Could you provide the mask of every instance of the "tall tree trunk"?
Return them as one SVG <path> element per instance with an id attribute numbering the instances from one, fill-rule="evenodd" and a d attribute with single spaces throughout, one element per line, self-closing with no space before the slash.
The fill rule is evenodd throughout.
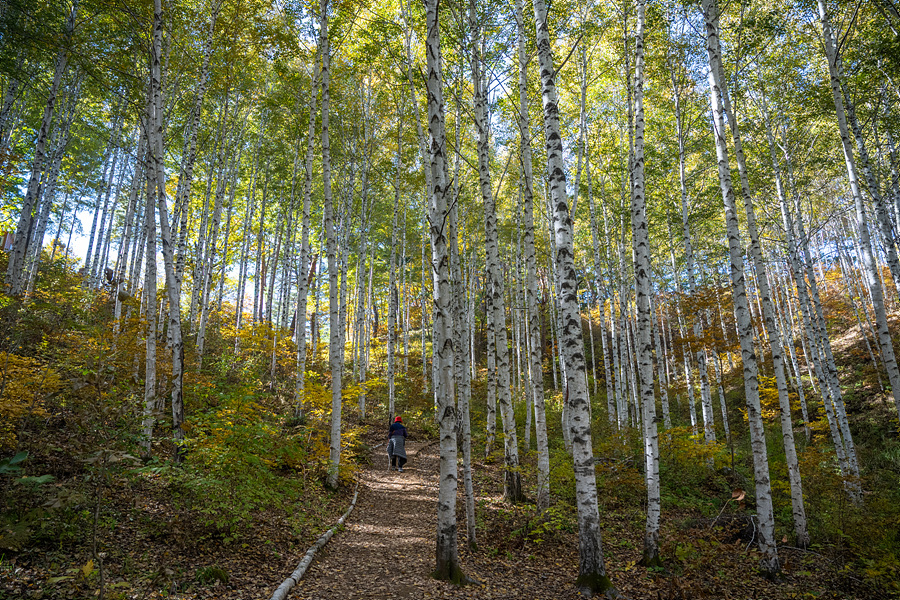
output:
<path id="1" fill-rule="evenodd" d="M 161 55 L 163 26 L 161 0 L 154 0 L 154 27 L 151 54 L 151 68 L 150 87 L 153 109 L 151 122 L 152 126 L 148 134 L 152 172 L 159 212 L 161 237 L 166 276 L 166 286 L 169 303 L 169 334 L 171 338 L 172 356 L 172 399 L 173 435 L 176 448 L 176 460 L 180 462 L 182 458 L 182 443 L 184 439 L 183 370 L 184 356 L 181 323 L 180 294 L 175 277 L 174 262 L 174 252 L 168 214 L 165 183 L 166 179 L 164 160 L 163 131 L 163 108 Z"/>
<path id="2" fill-rule="evenodd" d="M 339 474 L 341 441 L 341 418 L 342 360 L 341 328 L 336 325 L 340 324 L 338 289 L 338 267 L 336 259 L 336 236 L 334 228 L 334 211 L 331 184 L 330 121 L 330 63 L 331 55 L 329 31 L 328 0 L 320 0 L 320 30 L 319 45 L 321 56 L 321 84 L 322 88 L 321 109 L 321 141 L 323 188 L 323 206 L 329 280 L 329 304 L 330 316 L 329 365 L 332 379 L 331 386 L 332 403 L 330 441 L 330 465 L 328 477 L 328 485 L 333 488 L 337 487 Z"/>
<path id="3" fill-rule="evenodd" d="M 785 373 L 782 341 L 776 324 L 774 307 L 757 228 L 754 203 L 752 196 L 737 116 L 731 105 L 723 67 L 720 59 L 717 67 L 718 79 L 717 83 L 721 94 L 723 109 L 731 129 L 735 157 L 738 167 L 742 195 L 747 221 L 747 229 L 750 240 L 749 252 L 757 274 L 757 291 L 771 355 L 779 400 L 782 439 L 789 479 L 793 519 L 797 545 L 802 548 L 808 547 L 810 541 L 803 497 L 802 484 L 794 438 L 792 416 L 787 379 Z"/>
<path id="4" fill-rule="evenodd" d="M 138 132 L 138 138 L 128 201 L 124 221 L 124 229 L 120 242 L 117 261 L 116 271 L 115 319 L 119 320 L 121 316 L 123 284 L 127 281 L 129 256 L 133 261 L 133 255 L 130 251 L 133 237 L 137 237 L 135 233 L 139 221 L 138 208 L 139 194 L 146 176 L 145 168 L 146 160 L 146 143 L 147 139 L 145 130 L 141 127 Z"/>
<path id="5" fill-rule="evenodd" d="M 832 92 L 850 186 L 859 224 L 859 244 L 863 257 L 863 264 L 876 318 L 878 338 L 892 390 L 896 409 L 900 416 L 900 370 L 897 363 L 889 329 L 884 302 L 882 285 L 878 275 L 857 173 L 856 161 L 853 151 L 841 90 L 843 80 L 842 69 L 824 0 L 818 0 L 819 14 L 823 29 L 826 56 L 828 64 Z"/>
<path id="6" fill-rule="evenodd" d="M 710 65 L 709 80 L 719 178 L 725 207 L 725 216 L 729 249 L 735 318 L 738 326 L 743 363 L 744 385 L 753 455 L 757 508 L 760 526 L 759 533 L 759 546 L 762 557 L 761 565 L 763 573 L 770 577 L 776 576 L 780 569 L 776 543 L 774 537 L 774 519 L 765 435 L 761 412 L 757 371 L 757 360 L 753 345 L 753 331 L 744 275 L 743 244 L 739 228 L 727 150 L 724 114 L 721 103 L 719 81 L 721 55 L 718 34 L 718 12 L 713 0 L 701 0 L 706 28 L 707 50 Z"/>
<path id="7" fill-rule="evenodd" d="M 298 281 L 298 297 L 296 323 L 297 365 L 297 378 L 295 392 L 295 415 L 303 416 L 303 404 L 305 391 L 305 373 L 307 357 L 306 325 L 309 288 L 310 281 L 316 276 L 317 256 L 310 262 L 310 244 L 309 237 L 312 190 L 313 163 L 315 156 L 315 145 L 316 117 L 318 105 L 318 94 L 320 83 L 320 67 L 318 50 L 315 56 L 312 79 L 310 83 L 309 112 L 309 121 L 304 173 L 300 257 L 299 255 L 300 275 Z"/>
<path id="8" fill-rule="evenodd" d="M 452 322 L 450 311 L 450 254 L 444 226 L 449 216 L 448 196 L 450 192 L 447 173 L 442 64 L 438 10 L 438 0 L 426 0 L 426 44 L 428 119 L 431 149 L 429 165 L 433 189 L 428 201 L 429 230 L 432 250 L 433 302 L 433 333 L 432 342 L 435 380 L 434 390 L 440 433 L 440 473 L 437 518 L 436 568 L 434 574 L 436 578 L 459 582 L 465 579 L 459 565 L 457 537 L 456 507 L 457 487 L 457 414 L 454 400 Z"/>
<path id="9" fill-rule="evenodd" d="M 146 188 L 147 198 L 145 204 L 145 234 L 147 247 L 146 258 L 147 262 L 144 289 L 146 299 L 144 310 L 147 326 L 145 353 L 144 409 L 142 424 L 143 436 L 141 440 L 142 452 L 145 457 L 150 457 L 154 425 L 156 420 L 157 392 L 156 363 L 157 329 L 157 310 L 156 306 L 157 286 L 156 257 L 156 220 L 153 199 L 155 195 L 155 181 L 148 178 Z"/>
<path id="10" fill-rule="evenodd" d="M 482 36 L 474 0 L 469 1 L 469 24 L 472 37 L 471 50 L 471 74 L 474 92 L 474 121 L 478 136 L 477 142 L 479 183 L 484 210 L 486 271 L 488 278 L 486 288 L 491 295 L 489 304 L 493 314 L 497 368 L 498 397 L 504 436 L 504 498 L 514 503 L 523 500 L 519 462 L 518 441 L 510 388 L 510 364 L 504 295 L 504 279 L 501 273 L 495 199 L 491 188 L 490 165 L 490 145 L 486 107 L 487 99 L 482 72 L 482 59 L 481 54 Z"/>
<path id="11" fill-rule="evenodd" d="M 450 251 L 451 287 L 452 291 L 451 306 L 453 319 L 454 369 L 454 380 L 457 387 L 457 403 L 459 423 L 459 443 L 463 456 L 463 475 L 467 532 L 467 545 L 474 551 L 477 547 L 475 512 L 475 497 L 472 472 L 470 404 L 471 400 L 470 360 L 473 360 L 468 351 L 469 325 L 466 315 L 468 310 L 465 283 L 459 246 L 459 225 L 458 210 L 460 157 L 456 159 L 453 196 L 458 200 L 451 204 L 448 223 Z M 460 127 L 456 127 L 456 144 L 459 148 Z M 457 99 L 457 123 L 459 123 L 460 104 Z"/>
<path id="12" fill-rule="evenodd" d="M 602 549 L 595 471 L 589 418 L 588 399 L 580 316 L 578 310 L 574 261 L 573 226 L 566 199 L 564 166 L 559 121 L 557 92 L 547 17 L 547 8 L 544 0 L 533 0 L 544 116 L 544 127 L 553 214 L 554 233 L 557 248 L 555 258 L 559 283 L 559 301 L 563 325 L 561 340 L 566 369 L 567 399 L 572 415 L 573 453 L 579 533 L 579 573 L 577 585 L 594 593 L 610 593 L 614 589 L 606 573 Z"/>
<path id="13" fill-rule="evenodd" d="M 40 209 L 37 223 L 34 227 L 34 232 L 28 248 L 26 264 L 26 296 L 30 296 L 33 292 L 38 270 L 41 262 L 41 255 L 45 234 L 53 204 L 56 197 L 56 188 L 63 158 L 70 138 L 71 128 L 79 98 L 82 78 L 78 73 L 69 90 L 66 105 L 63 113 L 55 126 L 53 148 L 50 160 L 50 167 L 47 175 L 46 182 L 42 182 L 39 201 Z"/>
<path id="14" fill-rule="evenodd" d="M 214 47 L 215 26 L 224 0 L 211 0 L 209 24 L 203 47 L 203 57 L 193 104 L 189 113 L 182 151 L 182 157 L 174 206 L 174 214 L 180 218 L 180 222 L 177 226 L 177 260 L 176 271 L 178 290 L 180 295 L 186 256 L 186 246 L 191 185 L 193 180 L 193 171 L 197 155 L 198 133 L 200 129 L 203 105 L 210 77 L 210 62 Z"/>
<path id="15" fill-rule="evenodd" d="M 67 18 L 64 34 L 65 38 L 56 60 L 53 80 L 49 91 L 36 141 L 30 176 L 18 220 L 13 247 L 9 253 L 8 268 L 6 276 L 6 283 L 9 287 L 8 293 L 12 296 L 19 296 L 24 292 L 25 280 L 24 274 L 25 259 L 30 239 L 29 233 L 32 229 L 33 213 L 39 194 L 42 173 L 44 168 L 46 145 L 55 108 L 59 88 L 68 65 L 70 43 L 74 32 L 79 0 L 73 0 L 71 9 Z"/>
<path id="16" fill-rule="evenodd" d="M 650 299 L 652 293 L 650 277 L 651 271 L 649 229 L 647 214 L 644 173 L 644 132 L 645 126 L 643 96 L 644 70 L 644 32 L 645 0 L 638 0 L 635 36 L 635 143 L 631 213 L 637 316 L 637 345 L 644 440 L 645 477 L 648 503 L 642 563 L 646 567 L 662 565 L 659 555 L 659 524 L 661 507 L 659 473 L 659 453 L 653 371 L 652 322 Z"/>

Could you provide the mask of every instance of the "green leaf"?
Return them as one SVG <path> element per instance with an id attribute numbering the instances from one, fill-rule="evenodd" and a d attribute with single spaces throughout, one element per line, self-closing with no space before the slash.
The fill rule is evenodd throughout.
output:
<path id="1" fill-rule="evenodd" d="M 47 474 L 40 476 L 29 476 L 18 478 L 15 482 L 22 485 L 33 486 L 37 486 L 45 484 L 55 480 L 54 476 Z"/>
<path id="2" fill-rule="evenodd" d="M 16 473 L 22 469 L 17 465 L 29 457 L 27 451 L 22 451 L 10 458 L 6 459 L 0 460 L 0 474 Z"/>

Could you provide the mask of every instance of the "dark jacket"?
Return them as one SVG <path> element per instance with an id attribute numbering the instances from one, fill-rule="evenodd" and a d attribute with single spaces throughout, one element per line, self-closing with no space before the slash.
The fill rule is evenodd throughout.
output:
<path id="1" fill-rule="evenodd" d="M 406 427 L 401 423 L 396 422 L 391 424 L 388 437 L 399 436 L 408 437 L 408 433 Z"/>

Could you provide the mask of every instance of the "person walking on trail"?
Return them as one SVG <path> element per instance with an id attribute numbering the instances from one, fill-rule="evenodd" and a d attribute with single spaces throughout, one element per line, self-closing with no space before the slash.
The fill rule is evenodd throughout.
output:
<path id="1" fill-rule="evenodd" d="M 401 417 L 397 416 L 394 420 L 389 429 L 389 439 L 387 447 L 387 451 L 390 458 L 390 470 L 396 467 L 399 472 L 403 472 L 403 467 L 407 461 L 407 457 L 405 451 L 405 441 L 408 435 L 407 429 L 403 424 Z"/>

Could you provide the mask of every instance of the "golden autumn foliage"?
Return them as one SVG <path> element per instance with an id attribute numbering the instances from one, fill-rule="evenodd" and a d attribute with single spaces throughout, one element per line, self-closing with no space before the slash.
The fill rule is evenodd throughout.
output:
<path id="1" fill-rule="evenodd" d="M 22 419 L 27 416 L 42 416 L 46 415 L 43 405 L 45 399 L 62 388 L 63 380 L 56 371 L 34 358 L 3 352 L 0 356 L 0 448 L 7 449 L 15 447 L 17 440 L 17 430 Z"/>

